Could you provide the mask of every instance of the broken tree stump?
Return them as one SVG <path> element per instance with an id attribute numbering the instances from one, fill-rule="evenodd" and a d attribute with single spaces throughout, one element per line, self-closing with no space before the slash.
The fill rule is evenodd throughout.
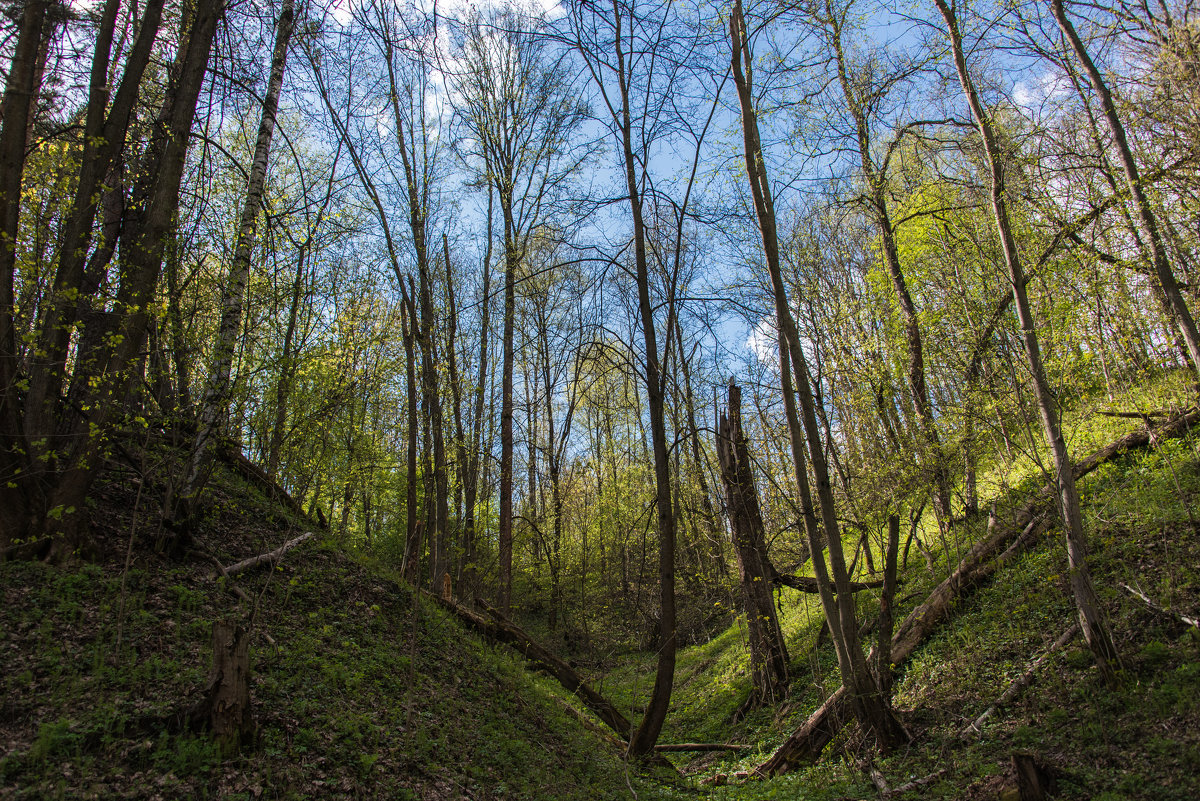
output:
<path id="1" fill-rule="evenodd" d="M 216 621 L 213 625 L 213 660 L 204 696 L 192 709 L 189 716 L 195 728 L 208 728 L 224 754 L 236 753 L 244 743 L 251 739 L 255 729 L 250 707 L 249 687 L 250 671 L 248 650 L 250 635 L 242 626 L 225 621 Z"/>
<path id="2" fill-rule="evenodd" d="M 1021 752 L 1014 752 L 1011 757 L 1012 765 L 1015 772 L 1020 801 L 1045 801 L 1056 789 L 1053 775 L 1049 767 L 1034 755 Z"/>

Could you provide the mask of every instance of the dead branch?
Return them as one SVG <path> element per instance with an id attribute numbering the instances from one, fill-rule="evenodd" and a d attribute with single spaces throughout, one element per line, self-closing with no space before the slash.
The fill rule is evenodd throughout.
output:
<path id="1" fill-rule="evenodd" d="M 947 769 L 943 768 L 924 777 L 913 780 L 889 790 L 883 795 L 889 797 L 900 795 L 931 783 L 947 773 Z"/>
<path id="2" fill-rule="evenodd" d="M 979 734 L 983 723 L 1001 707 L 1011 702 L 1027 687 L 1031 684 L 1038 670 L 1054 652 L 1067 644 L 1079 631 L 1079 624 L 1075 623 L 1066 630 L 1058 639 L 1019 676 L 1013 680 L 997 700 L 969 725 L 960 732 L 960 737 L 965 738 L 973 734 Z"/>
<path id="3" fill-rule="evenodd" d="M 728 751 L 734 752 L 748 750 L 750 746 L 743 744 L 711 743 L 684 743 L 680 744 L 657 744 L 654 749 L 659 752 L 705 752 Z"/>
<path id="4" fill-rule="evenodd" d="M 1118 586 L 1143 601 L 1146 606 L 1152 610 L 1164 615 L 1176 618 L 1189 626 L 1196 627 L 1200 627 L 1200 620 L 1180 613 L 1158 604 L 1151 599 L 1142 591 L 1124 583 L 1119 583 Z"/>
<path id="5" fill-rule="evenodd" d="M 313 532 L 308 532 L 285 543 L 278 548 L 270 552 L 246 559 L 226 568 L 223 575 L 230 576 L 264 565 L 274 566 L 286 553 L 314 536 Z"/>

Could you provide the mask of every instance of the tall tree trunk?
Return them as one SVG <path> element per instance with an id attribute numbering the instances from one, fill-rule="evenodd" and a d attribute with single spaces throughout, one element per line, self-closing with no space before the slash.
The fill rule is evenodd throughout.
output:
<path id="1" fill-rule="evenodd" d="M 99 352 L 81 355 L 75 375 L 88 383 L 80 406 L 88 410 L 65 438 L 70 443 L 63 470 L 53 488 L 47 508 L 61 510 L 62 514 L 46 520 L 46 531 L 52 535 L 50 559 L 68 558 L 76 550 L 87 547 L 85 500 L 102 464 L 99 457 L 114 416 L 125 400 L 134 377 L 130 369 L 142 351 L 152 298 L 162 266 L 165 246 L 176 217 L 188 143 L 216 29 L 225 11 L 224 0 L 200 0 L 188 20 L 184 45 L 171 70 L 171 80 L 148 146 L 124 225 L 129 245 L 121 269 L 115 307 L 120 311 L 106 319 Z"/>
<path id="2" fill-rule="evenodd" d="M 493 244 L 492 218 L 494 189 L 489 182 L 488 193 L 487 242 L 482 268 L 483 274 L 479 368 L 477 380 L 474 390 L 474 406 L 468 467 L 465 479 L 465 522 L 463 532 L 463 561 L 465 566 L 463 580 L 459 586 L 465 585 L 473 592 L 477 592 L 476 581 L 476 527 L 475 508 L 480 480 L 480 469 L 482 461 L 482 431 L 484 412 L 485 391 L 488 380 L 488 348 L 490 336 L 491 280 L 491 263 Z"/>
<path id="3" fill-rule="evenodd" d="M 36 350 L 39 357 L 30 362 L 29 392 L 26 401 L 25 432 L 30 441 L 42 440 L 62 424 L 59 407 L 72 331 L 99 286 L 101 274 L 113 252 L 120 226 L 109 225 L 114 201 L 118 212 L 123 212 L 118 181 L 102 191 L 100 179 L 118 177 L 110 174 L 118 166 L 141 84 L 160 24 L 164 0 L 152 0 L 145 6 L 134 46 L 126 58 L 124 73 L 107 115 L 111 46 L 119 3 L 108 0 L 102 12 L 95 54 L 93 58 L 79 172 L 74 198 L 61 234 L 59 263 Z M 89 269 L 87 255 L 97 214 L 102 203 L 105 207 L 104 238 L 95 255 L 99 261 Z"/>
<path id="4" fill-rule="evenodd" d="M 1055 398 L 1045 373 L 1035 325 L 1026 289 L 1027 280 L 1012 230 L 1006 202 L 1004 157 L 990 117 L 983 106 L 968 70 L 956 14 L 945 0 L 934 0 L 944 19 L 960 82 L 984 145 L 991 179 L 991 203 L 994 222 L 999 234 L 1012 288 L 1026 355 L 1032 378 L 1043 430 L 1054 460 L 1060 513 L 1063 521 L 1069 562 L 1069 577 L 1082 629 L 1102 674 L 1110 684 L 1115 682 L 1120 660 L 1101 606 L 1092 585 L 1087 559 L 1086 537 L 1072 463 L 1063 436 Z M 1061 0 L 1051 0 L 1057 6 L 1056 15 L 1061 13 Z"/>
<path id="5" fill-rule="evenodd" d="M 221 317 L 214 346 L 213 361 L 205 386 L 197 431 L 179 499 L 184 517 L 188 516 L 207 479 L 213 444 L 227 422 L 233 390 L 232 367 L 234 354 L 241 328 L 252 254 L 256 241 L 257 225 L 262 209 L 266 175 L 290 40 L 294 26 L 294 0 L 284 0 L 277 24 L 270 70 L 250 172 L 242 207 L 236 244 L 221 299 Z M 169 508 L 163 510 L 169 518 L 175 518 L 177 510 Z"/>
<path id="6" fill-rule="evenodd" d="M 675 555 L 676 521 L 671 501 L 671 479 L 664 410 L 664 384 L 661 371 L 653 304 L 650 295 L 646 226 L 643 218 L 642 195 L 632 137 L 633 119 L 630 104 L 628 63 L 624 52 L 622 15 L 618 0 L 613 0 L 616 65 L 620 98 L 619 120 L 624 173 L 633 226 L 634 257 L 639 311 L 645 356 L 645 377 L 655 480 L 655 494 L 659 539 L 660 613 L 658 631 L 658 658 L 654 685 L 644 718 L 629 742 L 628 752 L 631 757 L 642 757 L 651 753 L 661 731 L 669 706 L 673 683 L 677 646 L 675 584 Z"/>
<path id="7" fill-rule="evenodd" d="M 860 722 L 875 734 L 880 746 L 887 749 L 908 738 L 869 669 L 858 638 L 852 594 L 842 546 L 833 495 L 807 367 L 781 273 L 774 205 L 764 162 L 753 101 L 750 52 L 740 0 L 736 0 L 730 20 L 733 71 L 742 113 L 745 158 L 772 288 L 779 331 L 784 404 L 789 427 L 797 483 L 805 513 L 806 530 L 822 604 L 832 634 L 844 683 Z M 812 464 L 829 559 L 827 568 L 808 490 L 808 478 L 804 454 L 805 439 Z M 799 396 L 803 425 L 796 409 L 796 392 Z M 791 382 L 793 368 L 795 372 L 795 387 Z M 830 573 L 834 589 L 830 590 Z"/>
<path id="8" fill-rule="evenodd" d="M 31 101 L 39 88 L 35 86 L 37 53 L 48 2 L 44 0 L 28 0 L 22 11 L 16 42 L 10 63 L 2 105 L 3 123 L 0 129 L 0 424 L 4 438 L 0 448 L 0 470 L 6 478 L 28 474 L 27 449 L 21 433 L 22 402 L 17 389 L 21 358 L 15 325 L 15 289 L 16 250 Z M 47 509 L 34 502 L 31 509 L 30 487 L 27 480 L 0 482 L 0 532 L 0 546 L 7 547 L 12 539 L 20 538 Z"/>
<path id="9" fill-rule="evenodd" d="M 503 221 L 505 258 L 501 380 L 499 510 L 498 558 L 499 562 L 497 605 L 502 613 L 508 614 L 511 598 L 513 535 L 513 388 L 515 300 L 515 277 L 520 258 L 514 238 L 511 187 L 500 186 L 500 199 Z"/>
<path id="10" fill-rule="evenodd" d="M 410 296 L 401 281 L 402 300 L 401 309 L 402 332 L 406 359 L 405 368 L 407 409 L 406 483 L 406 528 L 404 570 L 405 578 L 414 585 L 418 584 L 420 575 L 421 535 L 417 512 L 417 458 L 418 410 L 414 339 L 415 314 Z"/>
<path id="11" fill-rule="evenodd" d="M 741 423 L 741 389 L 731 381 L 729 385 L 726 412 L 721 416 L 715 441 L 725 487 L 734 548 L 737 556 L 749 634 L 753 688 L 752 704 L 775 704 L 786 698 L 789 684 L 788 655 L 773 601 L 772 586 L 773 570 L 768 567 L 764 529 L 746 438 Z"/>

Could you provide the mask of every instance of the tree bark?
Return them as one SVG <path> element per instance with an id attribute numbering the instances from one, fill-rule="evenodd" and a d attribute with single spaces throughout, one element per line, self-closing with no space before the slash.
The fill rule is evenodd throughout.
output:
<path id="1" fill-rule="evenodd" d="M 832 634 L 844 683 L 851 688 L 850 699 L 857 717 L 875 736 L 884 750 L 909 739 L 892 710 L 889 699 L 881 693 L 859 643 L 853 601 L 820 428 L 817 421 L 809 374 L 782 278 L 774 204 L 766 171 L 753 101 L 749 44 L 740 0 L 736 0 L 730 19 L 733 73 L 742 113 L 745 159 L 774 298 L 780 342 L 781 375 L 786 416 L 788 420 L 797 485 L 800 490 L 810 550 L 823 608 Z M 820 513 L 830 562 L 826 565 L 808 491 L 808 478 L 803 447 L 806 440 L 815 478 Z M 796 392 L 799 396 L 803 427 L 796 409 Z M 795 369 L 795 387 L 791 386 L 791 369 Z M 836 595 L 830 590 L 830 572 Z"/>
<path id="2" fill-rule="evenodd" d="M 263 102 L 253 157 L 240 217 L 237 239 L 221 299 L 221 317 L 214 346 L 213 365 L 206 381 L 199 422 L 179 500 L 184 518 L 190 514 L 207 478 L 213 443 L 225 426 L 233 393 L 232 365 L 238 337 L 241 333 L 243 312 L 253 249 L 256 243 L 258 221 L 262 210 L 268 164 L 291 35 L 294 27 L 294 0 L 284 0 L 277 24 L 267 87 Z M 175 519 L 177 510 L 169 508 L 163 510 L 169 519 Z"/>
<path id="3" fill-rule="evenodd" d="M 613 22 L 616 33 L 614 46 L 618 81 L 620 106 L 616 122 L 620 128 L 623 169 L 633 226 L 633 239 L 639 314 L 642 329 L 645 358 L 645 377 L 655 480 L 655 503 L 658 519 L 660 612 L 658 626 L 658 658 L 653 690 L 642 723 L 629 741 L 630 757 L 642 757 L 651 753 L 661 731 L 668 710 L 673 684 L 677 645 L 674 559 L 675 555 L 676 521 L 671 500 L 671 480 L 664 411 L 664 390 L 653 305 L 650 298 L 646 227 L 643 217 L 643 192 L 638 177 L 632 137 L 633 117 L 630 106 L 629 67 L 624 50 L 622 13 L 618 0 L 613 0 Z"/>

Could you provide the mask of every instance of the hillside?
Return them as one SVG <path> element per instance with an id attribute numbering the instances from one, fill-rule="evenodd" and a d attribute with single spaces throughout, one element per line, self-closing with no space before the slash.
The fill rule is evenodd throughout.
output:
<path id="1" fill-rule="evenodd" d="M 836 737 L 819 763 L 773 779 L 735 777 L 759 764 L 838 686 L 837 669 L 814 596 L 786 591 L 777 596 L 796 678 L 788 701 L 730 722 L 749 689 L 744 631 L 736 624 L 707 643 L 682 650 L 664 742 L 736 742 L 748 747 L 738 754 L 671 755 L 686 779 L 625 766 L 612 742 L 563 707 L 581 707 L 556 684 L 533 673 L 510 649 L 485 643 L 427 600 L 418 600 L 386 565 L 354 556 L 320 533 L 286 554 L 278 566 L 235 576 L 241 598 L 216 576 L 209 554 L 224 565 L 271 550 L 306 529 L 303 522 L 230 473 L 220 472 L 208 516 L 189 555 L 174 560 L 156 552 L 144 522 L 160 488 L 114 465 L 93 509 L 99 550 L 111 558 L 61 568 L 23 561 L 0 564 L 4 600 L 0 632 L 4 703 L 0 715 L 0 789 L 5 798 L 656 798 L 1008 798 L 1015 790 L 1011 754 L 1030 753 L 1053 775 L 1055 798 L 1190 799 L 1200 794 L 1200 635 L 1178 615 L 1200 609 L 1200 549 L 1195 502 L 1200 496 L 1200 439 L 1194 434 L 1112 460 L 1086 479 L 1082 487 L 1094 539 L 1093 567 L 1125 661 L 1122 683 L 1115 691 L 1105 688 L 1080 637 L 1069 638 L 1036 669 L 1030 686 L 987 717 L 978 732 L 962 733 L 1074 623 L 1062 544 L 1054 528 L 957 605 L 952 615 L 899 671 L 895 702 L 915 741 L 906 751 L 878 758 L 850 725 Z M 223 756 L 205 732 L 186 730 L 182 715 L 201 693 L 211 660 L 210 626 L 220 618 L 251 625 L 252 703 L 258 733 L 239 755 Z M 654 655 L 636 651 L 587 676 L 634 719 L 647 694 Z M 929 568 L 915 553 L 902 572 L 902 614 L 921 601 L 958 557 L 954 545 Z M 1030 479 L 1002 501 L 1016 506 L 1038 482 Z M 960 533 L 963 548 L 984 532 L 981 519 Z M 882 792 L 915 779 L 927 780 L 906 794 Z M 1167 611 L 1153 609 L 1121 585 L 1139 590 Z M 859 613 L 869 617 L 874 599 L 863 593 Z M 537 632 L 540 618 L 531 614 L 521 621 Z"/>
<path id="2" fill-rule="evenodd" d="M 17 799 L 118 798 L 621 798 L 647 781 L 623 766 L 617 752 L 568 716 L 550 687 L 524 670 L 520 661 L 473 638 L 430 603 L 420 601 L 384 567 L 363 563 L 317 537 L 288 552 L 276 569 L 245 573 L 235 578 L 250 604 L 226 591 L 211 562 L 195 553 L 176 561 L 156 553 L 140 527 L 155 498 L 152 486 L 139 495 L 127 471 L 113 470 L 99 495 L 95 515 L 100 550 L 113 558 L 62 569 L 25 561 L 0 564 L 0 676 L 0 797 Z M 211 626 L 219 618 L 251 625 L 252 705 L 258 734 L 241 755 L 223 758 L 207 733 L 187 731 L 179 718 L 202 693 L 211 660 Z M 230 475 L 222 473 L 210 518 L 197 535 L 197 546 L 227 565 L 281 545 L 304 525 Z"/>

